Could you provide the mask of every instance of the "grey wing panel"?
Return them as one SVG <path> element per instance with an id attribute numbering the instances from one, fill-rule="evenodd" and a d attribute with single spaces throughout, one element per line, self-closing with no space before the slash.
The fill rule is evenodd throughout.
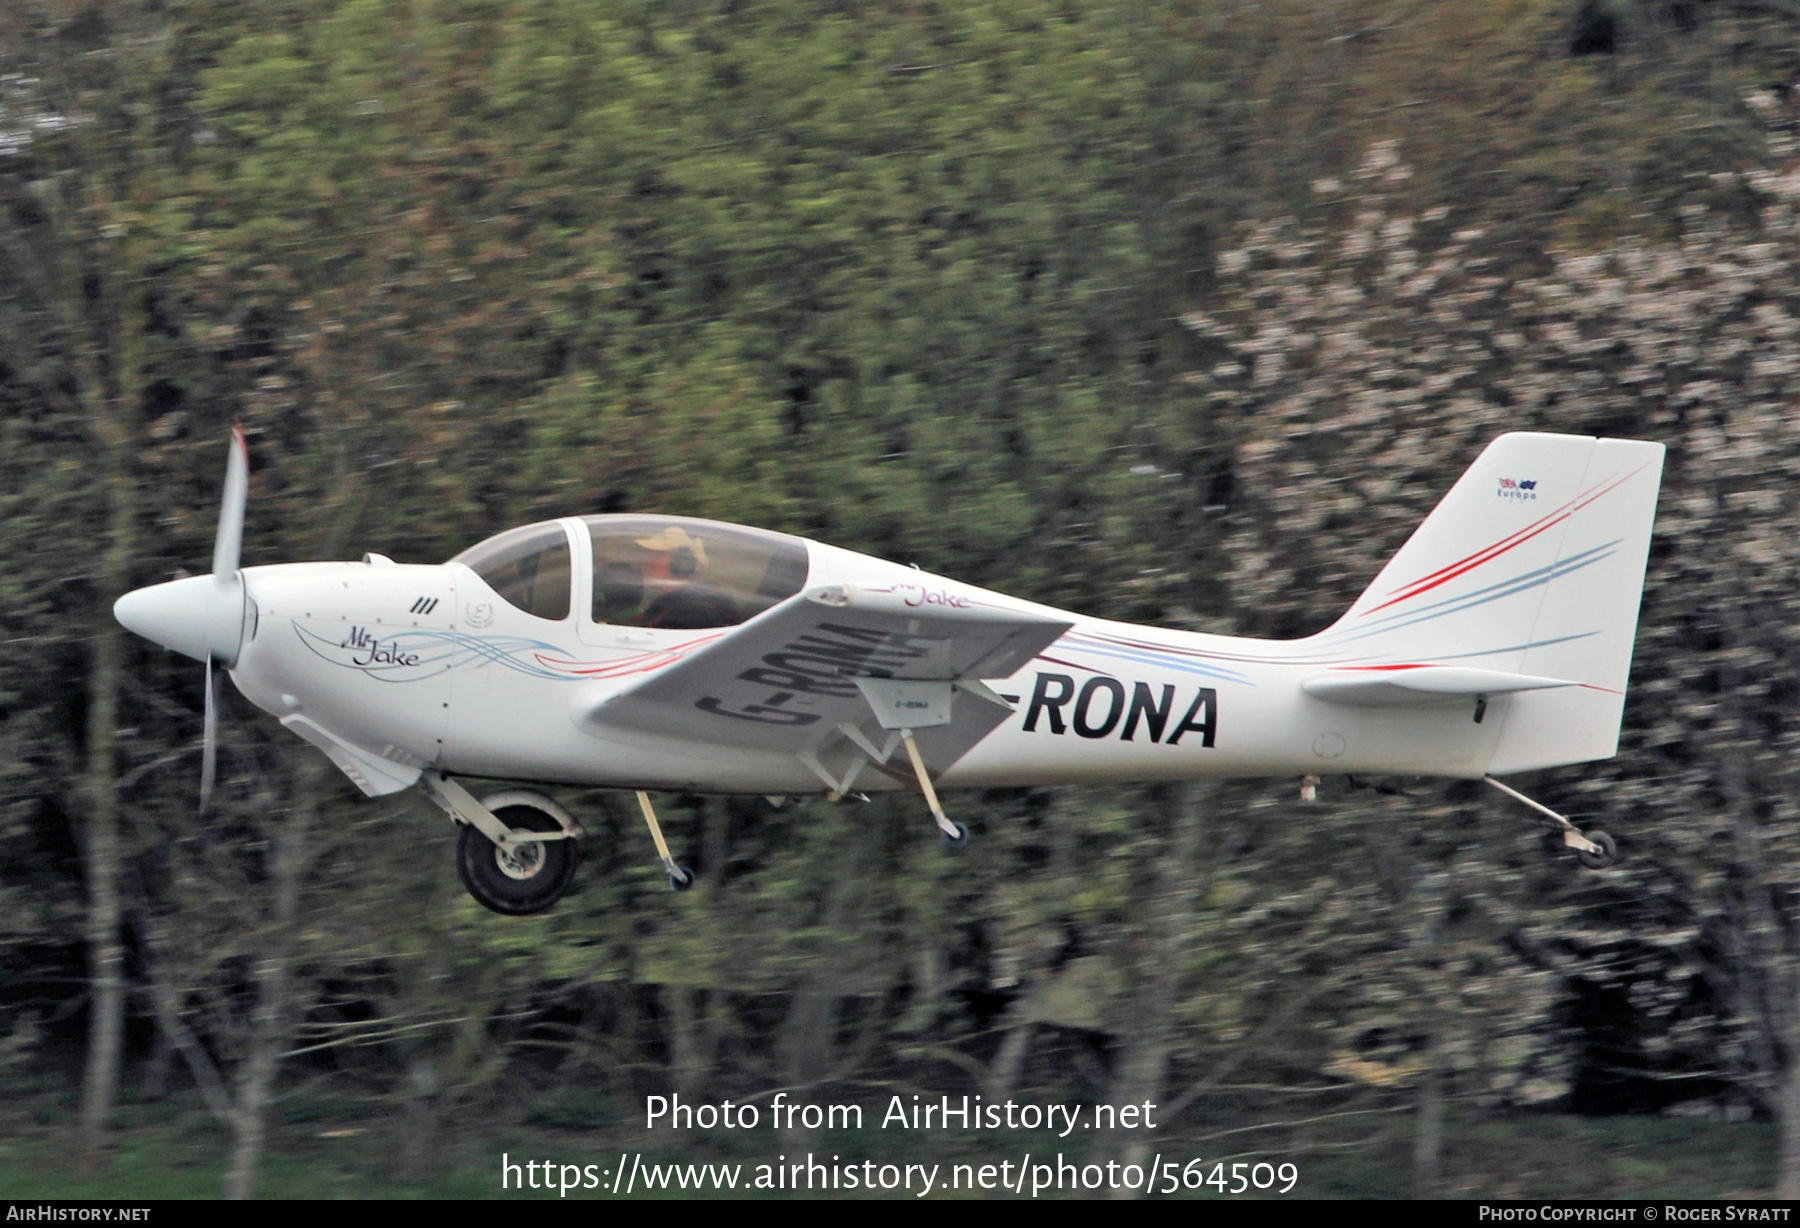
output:
<path id="1" fill-rule="evenodd" d="M 623 692 L 612 693 L 576 716 L 580 724 L 597 732 L 617 728 L 679 736 L 698 742 L 793 753 L 829 752 L 845 738 L 839 727 L 864 725 L 883 738 L 854 679 L 864 677 L 952 681 L 1008 677 L 1062 635 L 1072 624 L 995 607 L 911 608 L 895 592 L 835 586 L 787 599 L 715 643 Z M 951 725 L 919 732 L 920 749 L 940 772 L 994 728 L 1011 710 L 960 689 L 953 703 Z"/>

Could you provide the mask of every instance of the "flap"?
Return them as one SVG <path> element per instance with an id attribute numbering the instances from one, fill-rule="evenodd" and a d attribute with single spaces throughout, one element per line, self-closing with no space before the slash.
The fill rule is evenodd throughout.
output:
<path id="1" fill-rule="evenodd" d="M 1331 702 L 1358 706 L 1393 707 L 1449 706 L 1477 696 L 1494 696 L 1516 692 L 1582 685 L 1572 681 L 1469 667 L 1422 664 L 1408 664 L 1342 668 L 1305 680 L 1301 685 L 1305 694 Z"/>
<path id="2" fill-rule="evenodd" d="M 835 585 L 792 596 L 712 643 L 624 691 L 606 691 L 589 702 L 578 701 L 574 718 L 585 729 L 657 732 L 714 744 L 799 753 L 833 740 L 840 724 L 858 725 L 874 715 L 855 680 L 862 678 L 969 682 L 1010 676 L 1070 629 L 1070 622 L 983 604 L 950 591 L 903 592 L 905 585 L 874 587 Z M 941 771 L 944 752 L 959 757 L 1011 710 L 985 701 L 985 695 L 963 685 L 968 701 L 953 706 L 932 766 Z"/>

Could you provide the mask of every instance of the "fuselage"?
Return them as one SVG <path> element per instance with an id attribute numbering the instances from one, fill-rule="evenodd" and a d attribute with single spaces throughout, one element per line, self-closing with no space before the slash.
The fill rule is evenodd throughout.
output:
<path id="1" fill-rule="evenodd" d="M 1061 639 L 1012 676 L 984 680 L 1014 711 L 939 778 L 944 787 L 1368 772 L 1478 777 L 1487 769 L 1509 700 L 1498 697 L 1485 721 L 1435 708 L 1354 708 L 1308 696 L 1300 683 L 1325 668 L 1393 659 L 1321 638 L 1266 642 L 1084 618 L 832 546 L 706 522 L 655 518 L 669 528 L 631 548 L 680 558 L 683 524 L 701 541 L 711 531 L 738 536 L 773 580 L 747 579 L 712 606 L 678 603 L 686 578 L 663 565 L 646 581 L 641 567 L 622 597 L 601 543 L 612 518 L 591 516 L 532 527 L 543 541 L 560 532 L 567 548 L 547 563 L 471 553 L 440 565 L 402 565 L 374 555 L 359 563 L 304 563 L 246 568 L 241 572 L 253 611 L 231 677 L 244 696 L 320 746 L 341 745 L 402 774 L 428 767 L 455 774 L 549 783 L 722 793 L 811 794 L 828 788 L 795 754 L 723 747 L 696 739 L 593 727 L 576 716 L 731 633 L 730 619 L 753 619 L 758 601 L 835 584 L 888 585 L 920 605 L 967 600 L 1073 623 Z M 716 545 L 698 574 L 731 569 L 730 551 Z M 858 788 L 903 788 L 906 779 L 870 773 Z"/>

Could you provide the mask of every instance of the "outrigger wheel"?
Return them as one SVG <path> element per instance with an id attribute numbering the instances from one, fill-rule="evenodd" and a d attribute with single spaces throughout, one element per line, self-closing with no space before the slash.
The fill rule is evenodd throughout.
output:
<path id="1" fill-rule="evenodd" d="M 1614 864 L 1617 859 L 1615 840 L 1605 831 L 1595 830 L 1584 834 L 1589 841 L 1598 846 L 1598 851 L 1589 851 L 1585 849 L 1577 849 L 1577 856 L 1583 866 L 1590 869 L 1604 869 Z"/>
<path id="2" fill-rule="evenodd" d="M 526 915 L 543 911 L 561 899 L 573 882 L 576 860 L 571 840 L 523 842 L 500 848 L 474 826 L 464 824 L 459 829 L 457 864 L 460 876 L 468 892 L 487 909 L 506 915 Z M 512 831 L 557 832 L 562 828 L 554 817 L 528 806 L 505 806 L 493 812 Z"/>
<path id="3" fill-rule="evenodd" d="M 1534 809 L 1551 821 L 1561 837 L 1562 844 L 1575 850 L 1581 864 L 1588 869 L 1603 869 L 1611 866 L 1617 862 L 1616 843 L 1610 835 L 1600 830 L 1584 833 L 1578 830 L 1568 818 L 1490 776 L 1486 776 L 1485 781 L 1498 790 Z"/>

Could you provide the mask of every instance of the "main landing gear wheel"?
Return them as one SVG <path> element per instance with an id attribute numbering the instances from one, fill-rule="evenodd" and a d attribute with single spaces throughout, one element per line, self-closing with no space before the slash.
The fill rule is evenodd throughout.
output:
<path id="1" fill-rule="evenodd" d="M 576 859 L 572 840 L 517 843 L 501 849 L 473 826 L 463 825 L 459 834 L 457 862 L 460 876 L 468 892 L 487 909 L 506 915 L 527 915 L 546 910 L 566 893 L 573 881 Z M 506 806 L 493 812 L 508 827 L 517 831 L 560 832 L 560 824 L 549 815 L 528 806 Z"/>
<path id="2" fill-rule="evenodd" d="M 944 843 L 952 849 L 959 849 L 965 846 L 970 838 L 970 831 L 966 824 L 959 821 L 953 821 L 955 835 L 948 831 L 941 832 Z"/>
<path id="3" fill-rule="evenodd" d="M 668 877 L 671 888 L 678 892 L 684 892 L 689 890 L 695 885 L 696 877 L 691 868 L 684 866 L 676 866 L 677 873 L 670 873 Z"/>
<path id="4" fill-rule="evenodd" d="M 1599 847 L 1599 851 L 1593 852 L 1583 849 L 1577 849 L 1577 856 L 1584 867 L 1591 869 L 1604 869 L 1614 864 L 1617 860 L 1616 845 L 1614 839 L 1604 831 L 1595 830 L 1585 833 L 1586 838 Z"/>

